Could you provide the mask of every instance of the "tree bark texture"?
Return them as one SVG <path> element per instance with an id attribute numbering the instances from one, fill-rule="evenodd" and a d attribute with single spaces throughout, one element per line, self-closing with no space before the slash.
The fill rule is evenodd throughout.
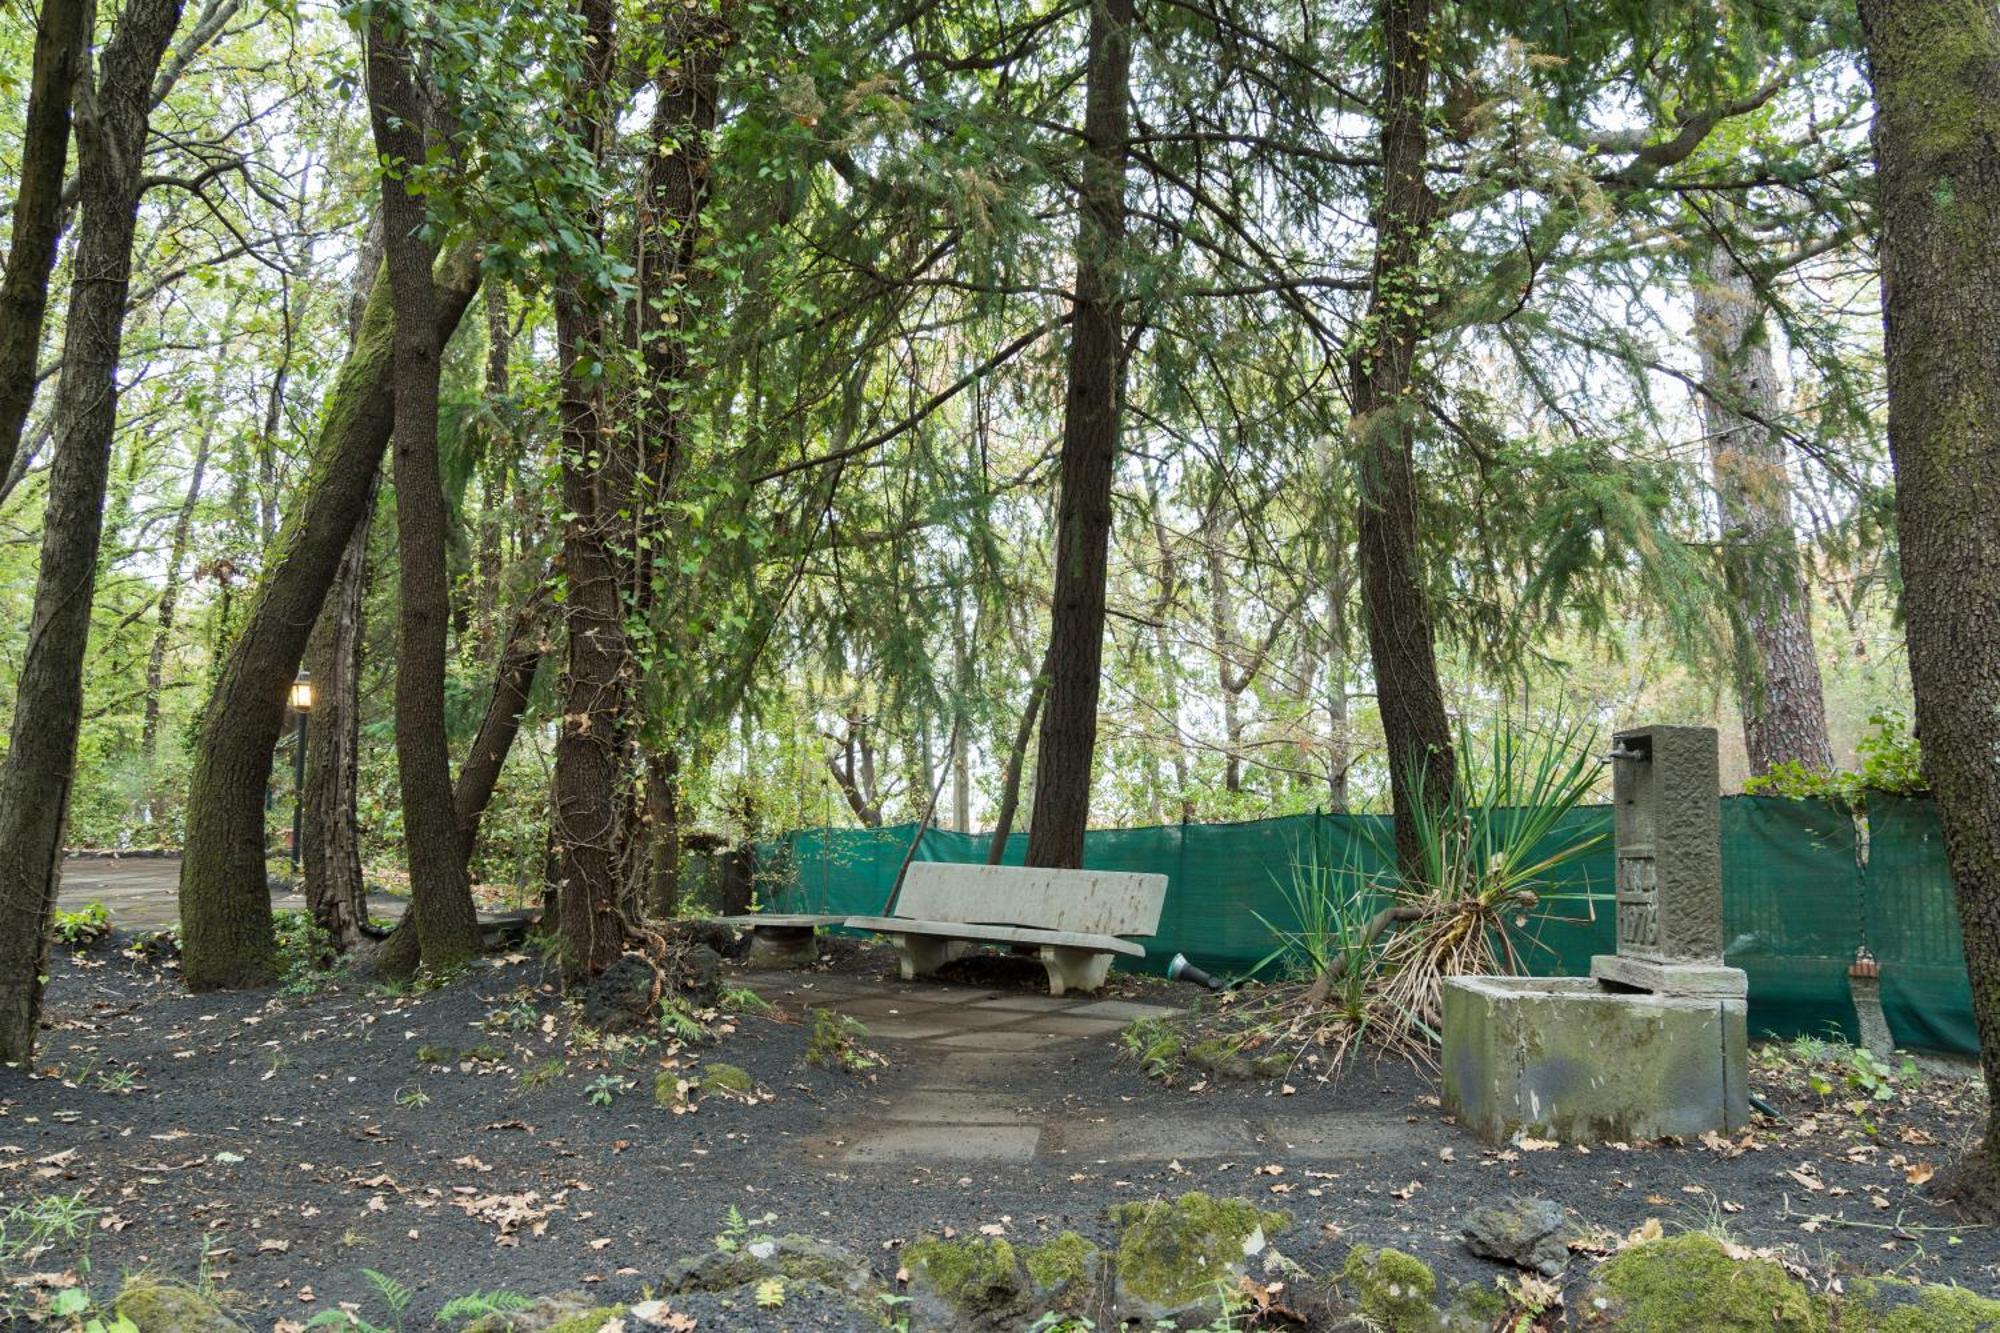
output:
<path id="1" fill-rule="evenodd" d="M 50 472 L 31 619 L 20 665 L 8 751 L 0 765 L 0 1062 L 24 1061 L 32 1051 L 40 1010 L 48 932 L 59 889 L 62 847 L 82 710 L 84 656 L 88 641 L 109 467 L 117 415 L 117 382 L 148 123 L 148 89 L 180 15 L 180 0 L 129 0 L 100 60 L 101 85 L 79 100 L 86 112 L 78 116 L 80 222 L 55 409 L 57 454 Z"/>
<path id="2" fill-rule="evenodd" d="M 679 897 L 679 740 L 691 701 L 683 697 L 678 661 L 688 649 L 677 632 L 684 617 L 662 606 L 676 539 L 670 501 L 679 493 L 688 460 L 691 386 L 700 369 L 692 352 L 699 333 L 701 305 L 693 298 L 705 284 L 696 262 L 703 239 L 702 219 L 712 186 L 711 141 L 717 122 L 720 69 L 735 34 L 711 0 L 665 11 L 660 48 L 675 55 L 660 65 L 638 221 L 637 328 L 643 370 L 635 447 L 643 471 L 633 509 L 635 532 L 629 559 L 632 606 L 653 637 L 641 663 L 645 704 L 638 739 L 643 751 L 643 791 L 634 835 L 633 869 L 646 880 L 641 898 L 646 913 L 671 916 Z"/>
<path id="3" fill-rule="evenodd" d="M 32 57 L 30 93 L 19 151 L 19 177 L 4 279 L 0 281 L 0 477 L 10 471 L 36 391 L 36 371 L 46 314 L 49 281 L 56 262 L 62 225 L 64 184 L 75 88 L 87 75 L 95 6 L 92 0 L 43 0 Z"/>
<path id="4" fill-rule="evenodd" d="M 606 428 L 602 366 L 606 363 L 605 294 L 574 264 L 557 277 L 555 301 L 562 443 L 562 492 L 567 519 L 562 540 L 566 639 L 561 722 L 557 740 L 552 818 L 558 860 L 559 922 L 565 980 L 574 984 L 602 972 L 622 951 L 625 935 L 619 904 L 625 862 L 623 837 L 632 771 L 629 730 L 635 669 L 625 623 L 627 583 L 618 553 L 620 513 L 628 508 L 634 468 L 610 457 L 614 442 Z M 584 24 L 581 80 L 566 116 L 569 130 L 593 161 L 602 161 L 609 142 L 610 114 L 603 104 L 612 74 L 614 10 L 608 0 L 579 0 Z M 594 247 L 603 240 L 603 203 L 591 198 L 573 222 Z"/>
<path id="5" fill-rule="evenodd" d="M 435 337 L 434 247 L 425 237 L 427 209 L 407 177 L 426 162 L 427 114 L 406 36 L 383 9 L 372 16 L 367 38 L 367 86 L 376 147 L 381 162 L 385 261 L 395 316 L 392 451 L 396 500 L 400 617 L 395 693 L 395 734 L 411 902 L 424 967 L 440 972 L 462 964 L 479 953 L 479 933 L 453 795 L 443 684 L 451 613 L 447 551 L 449 518 L 440 474 L 439 435 L 440 348 Z"/>
<path id="6" fill-rule="evenodd" d="M 370 576 L 369 551 L 379 480 L 379 468 L 362 514 L 348 542 L 306 648 L 305 663 L 314 683 L 314 717 L 308 736 L 303 803 L 303 888 L 309 911 L 344 952 L 357 946 L 366 936 L 366 893 L 358 816 L 360 693 L 366 597 Z M 348 353 L 353 354 L 383 255 L 380 211 L 372 214 L 357 261 L 357 278 L 348 303 Z"/>
<path id="7" fill-rule="evenodd" d="M 479 828 L 517 734 L 547 645 L 545 633 L 549 607 L 549 583 L 546 577 L 538 581 L 514 616 L 495 663 L 493 687 L 477 733 L 460 766 L 453 794 L 455 818 L 467 866 L 476 850 Z"/>
<path id="8" fill-rule="evenodd" d="M 1062 442 L 1050 635 L 1049 682 L 1041 727 L 1027 861 L 1032 866 L 1079 868 L 1089 816 L 1103 644 L 1112 491 L 1117 457 L 1125 371 L 1119 265 L 1125 230 L 1133 0 L 1093 0 L 1089 29 L 1083 138 L 1085 142 L 1065 416 Z"/>
<path id="9" fill-rule="evenodd" d="M 1007 760 L 993 834 L 989 841 L 987 864 L 997 865 L 1002 863 L 1018 808 L 1020 785 L 1029 745 L 1034 737 L 1048 687 L 1053 649 L 1048 649 L 1032 682 Z"/>
<path id="10" fill-rule="evenodd" d="M 1398 860 L 1407 868 L 1415 865 L 1416 835 L 1413 811 L 1418 801 L 1441 805 L 1454 779 L 1452 738 L 1436 661 L 1435 628 L 1419 552 L 1418 483 L 1412 453 L 1417 404 L 1416 357 L 1426 333 L 1420 265 L 1435 221 L 1436 203 L 1426 178 L 1433 13 L 1429 0 L 1385 0 L 1380 184 L 1371 219 L 1376 243 L 1364 335 L 1350 357 L 1353 440 L 1358 454 L 1358 552 L 1364 615 L 1390 768 Z"/>
<path id="11" fill-rule="evenodd" d="M 2000 305 L 2000 12 L 1987 0 L 1861 0 L 1860 12 L 1876 110 L 1874 125 L 1888 396 L 1888 433 L 1894 469 L 1906 632 L 1925 776 L 1935 793 L 1953 878 L 1990 1105 L 1980 1181 L 1990 1201 L 2000 1194 L 2000 742 L 2000 359 L 1991 318 Z"/>
<path id="12" fill-rule="evenodd" d="M 394 320 L 386 275 L 375 282 L 357 339 L 322 412 L 320 432 L 307 482 L 244 624 L 224 658 L 199 731 L 190 783 L 187 836 L 180 881 L 184 976 L 196 991 L 262 984 L 272 977 L 275 957 L 265 867 L 265 794 L 291 682 L 355 529 L 365 518 L 393 423 Z M 432 335 L 439 349 L 446 344 L 477 289 L 480 269 L 470 245 L 457 247 L 439 264 Z"/>
<path id="13" fill-rule="evenodd" d="M 308 734 L 303 829 L 304 894 L 310 912 L 344 952 L 365 937 L 366 897 L 358 822 L 359 742 L 361 649 L 365 634 L 365 608 L 373 495 L 366 514 L 356 525 L 305 651 L 305 662 L 313 681 L 314 709 Z"/>
<path id="14" fill-rule="evenodd" d="M 1810 619 L 1810 602 L 1796 540 L 1784 443 L 1775 431 L 1742 414 L 1771 421 L 1781 413 L 1778 382 L 1760 301 L 1751 277 L 1725 246 L 1712 249 L 1694 285 L 1694 331 L 1702 361 L 1702 409 L 1721 528 L 1721 556 L 1725 580 L 1735 603 L 1730 609 L 1736 661 L 1736 686 L 1751 774 L 1762 775 L 1780 763 L 1796 763 L 1813 772 L 1832 772 L 1834 764 Z"/>
<path id="15" fill-rule="evenodd" d="M 170 539 L 167 564 L 156 612 L 156 625 L 145 668 L 141 742 L 141 751 L 149 765 L 156 756 L 165 678 L 165 666 L 183 584 L 183 570 L 191 540 L 193 519 L 201 494 L 211 450 L 213 431 L 212 420 L 203 424 L 183 501 L 176 515 Z"/>

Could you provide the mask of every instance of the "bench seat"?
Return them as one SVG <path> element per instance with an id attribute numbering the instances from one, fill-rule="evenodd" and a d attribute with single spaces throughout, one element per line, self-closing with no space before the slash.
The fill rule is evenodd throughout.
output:
<path id="1" fill-rule="evenodd" d="M 1114 872 L 1035 869 L 919 862 L 909 866 L 894 916 L 847 916 L 844 926 L 884 934 L 897 950 L 900 975 L 907 981 L 929 974 L 962 953 L 964 944 L 998 944 L 1038 958 L 1046 968 L 1051 995 L 1101 989 L 1114 956 L 1144 958 L 1145 947 L 1120 935 L 1151 935 L 1157 931 L 1166 885 L 1165 876 Z"/>
<path id="2" fill-rule="evenodd" d="M 736 929 L 749 931 L 751 937 L 750 948 L 744 962 L 750 965 L 795 966 L 810 965 L 818 960 L 816 933 L 819 928 L 841 924 L 844 918 L 836 914 L 786 913 L 754 913 L 714 918 L 718 923 Z"/>
<path id="3" fill-rule="evenodd" d="M 1113 936 L 996 924 L 929 921 L 898 917 L 848 917 L 841 922 L 847 927 L 887 934 L 906 933 L 994 943 L 1055 946 L 1116 953 L 1134 957 L 1145 957 L 1145 948 L 1139 944 Z"/>

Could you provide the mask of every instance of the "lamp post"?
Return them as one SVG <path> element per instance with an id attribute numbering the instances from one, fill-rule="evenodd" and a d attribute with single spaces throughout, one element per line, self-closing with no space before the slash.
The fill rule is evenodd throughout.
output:
<path id="1" fill-rule="evenodd" d="M 302 833 L 303 795 L 309 718 L 314 700 L 310 671 L 301 668 L 289 690 L 288 701 L 297 718 L 295 741 L 294 786 L 294 818 L 290 860 L 293 875 L 296 880 L 299 871 Z"/>

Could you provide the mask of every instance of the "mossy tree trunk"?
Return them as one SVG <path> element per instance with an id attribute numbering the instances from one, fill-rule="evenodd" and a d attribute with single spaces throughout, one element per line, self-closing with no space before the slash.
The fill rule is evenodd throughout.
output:
<path id="1" fill-rule="evenodd" d="M 395 696 L 395 736 L 411 902 L 423 966 L 439 973 L 477 956 L 479 933 L 453 794 L 443 684 L 451 619 L 447 549 L 449 520 L 440 471 L 439 440 L 440 347 L 433 335 L 435 297 L 431 276 L 436 250 L 425 238 L 427 210 L 409 178 L 427 162 L 427 110 L 406 33 L 384 8 L 376 10 L 367 31 L 367 91 L 376 148 L 381 161 L 385 260 L 394 312 L 393 452 L 400 610 Z"/>
<path id="2" fill-rule="evenodd" d="M 1361 599 L 1390 771 L 1396 845 L 1406 871 L 1417 863 L 1416 805 L 1442 806 L 1454 780 L 1453 743 L 1436 659 L 1435 624 L 1419 550 L 1418 482 L 1412 450 L 1420 400 L 1416 360 L 1428 330 L 1421 270 L 1437 214 L 1437 202 L 1427 182 L 1429 93 L 1435 32 L 1431 0 L 1388 0 L 1382 5 L 1381 170 L 1371 222 L 1376 244 L 1364 331 L 1350 357 L 1353 444 L 1357 452 L 1358 541 Z"/>
<path id="3" fill-rule="evenodd" d="M 454 815 L 468 867 L 476 849 L 480 824 L 516 737 L 545 651 L 549 601 L 549 581 L 541 579 L 516 611 L 495 663 L 493 686 L 478 730 L 461 764 L 453 789 Z"/>
<path id="4" fill-rule="evenodd" d="M 637 468 L 613 454 L 615 442 L 607 429 L 603 368 L 609 361 L 603 309 L 610 294 L 578 256 L 556 279 L 555 302 L 562 464 L 565 666 L 555 764 L 552 820 L 564 978 L 573 985 L 601 973 L 621 952 L 626 938 L 620 903 L 625 864 L 624 843 L 632 776 L 629 716 L 635 673 L 626 622 L 626 587 L 616 546 Z M 565 116 L 569 131 L 595 163 L 608 151 L 613 114 L 605 104 L 613 77 L 615 9 L 607 0 L 579 0 L 582 25 L 581 77 Z M 585 198 L 573 225 L 595 255 L 603 240 L 603 205 L 597 198 Z"/>
<path id="5" fill-rule="evenodd" d="M 1121 260 L 1125 231 L 1134 0 L 1093 0 L 1090 7 L 1083 137 L 1084 144 L 1065 415 L 1061 448 L 1046 699 L 1043 707 L 1026 864 L 1073 869 L 1081 865 L 1090 807 L 1103 646 L 1111 501 L 1119 443 L 1125 369 Z"/>
<path id="6" fill-rule="evenodd" d="M 310 912 L 344 952 L 357 946 L 366 936 L 366 895 L 358 819 L 360 689 L 366 598 L 371 572 L 369 555 L 380 470 L 339 563 L 331 592 L 327 595 L 304 655 L 314 685 L 314 716 L 308 735 L 304 791 L 303 846 L 304 892 Z M 352 355 L 382 256 L 382 230 L 378 211 L 364 235 L 349 312 L 348 349 Z"/>
<path id="7" fill-rule="evenodd" d="M 291 682 L 356 526 L 364 519 L 393 424 L 393 318 L 386 276 L 375 281 L 353 348 L 322 410 L 320 431 L 307 481 L 244 623 L 223 661 L 201 723 L 193 760 L 180 888 L 184 976 L 195 991 L 264 984 L 273 977 L 275 957 L 265 865 L 265 794 Z M 443 348 L 478 288 L 479 269 L 474 246 L 461 244 L 438 264 L 432 337 Z"/>
<path id="8" fill-rule="evenodd" d="M 102 55 L 102 83 L 77 121 L 81 213 L 55 413 L 57 451 L 49 479 L 31 619 L 18 676 L 9 746 L 0 768 L 0 1062 L 22 1061 L 31 1054 L 41 1006 L 48 934 L 59 890 L 62 848 L 83 705 L 83 663 L 89 635 L 109 468 L 117 416 L 117 381 L 148 126 L 149 88 L 180 15 L 180 0 L 129 0 Z"/>
<path id="9" fill-rule="evenodd" d="M 95 10 L 94 0 L 44 0 L 36 27 L 27 110 L 19 144 L 18 181 L 4 280 L 0 280 L 0 477 L 10 472 L 35 395 L 37 362 L 46 313 L 49 280 L 56 261 L 62 223 L 64 178 L 69 148 L 74 88 L 87 73 L 89 45 Z"/>
<path id="10" fill-rule="evenodd" d="M 2000 347 L 1992 323 L 2000 304 L 2000 13 L 1989 0 L 1862 0 L 1860 11 L 1876 110 L 1872 139 L 1877 163 L 1890 448 L 1894 467 L 1904 614 L 1924 773 L 1936 796 L 1955 889 L 1990 1105 L 1985 1148 L 1971 1182 L 1991 1205 L 2000 1199 Z"/>

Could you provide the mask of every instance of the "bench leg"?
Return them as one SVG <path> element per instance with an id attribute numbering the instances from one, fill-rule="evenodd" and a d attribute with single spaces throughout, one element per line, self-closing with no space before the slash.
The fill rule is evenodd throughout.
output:
<path id="1" fill-rule="evenodd" d="M 750 966 L 794 967 L 812 965 L 818 958 L 814 928 L 809 926 L 757 926 L 752 928 L 750 946 L 744 962 Z"/>
<path id="2" fill-rule="evenodd" d="M 1053 996 L 1061 996 L 1072 990 L 1089 993 L 1101 989 L 1105 982 L 1111 960 L 1111 954 L 1044 944 L 1037 950 L 1049 979 L 1049 993 Z"/>
<path id="3" fill-rule="evenodd" d="M 898 933 L 889 937 L 897 951 L 900 975 L 903 980 L 909 981 L 934 972 L 954 956 L 952 949 L 953 942 L 940 937 L 902 934 Z"/>

